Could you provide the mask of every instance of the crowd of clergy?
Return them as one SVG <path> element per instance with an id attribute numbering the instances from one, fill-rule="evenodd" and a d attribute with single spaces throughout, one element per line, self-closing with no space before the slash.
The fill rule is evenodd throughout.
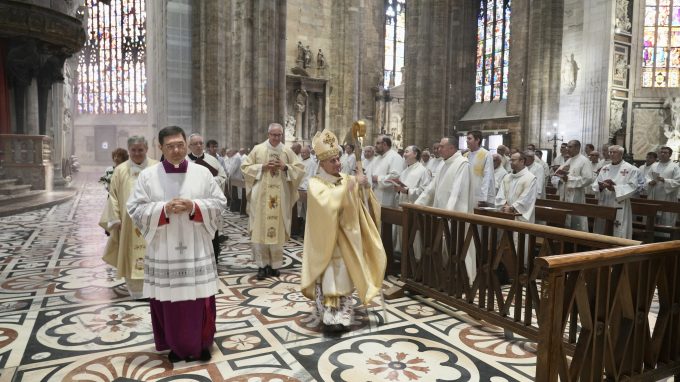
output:
<path id="1" fill-rule="evenodd" d="M 134 299 L 150 299 L 156 345 L 159 351 L 170 349 L 170 361 L 208 359 L 214 331 L 217 266 L 221 241 L 229 239 L 218 232 L 232 184 L 242 185 L 246 192 L 249 233 L 257 281 L 279 276 L 283 261 L 283 246 L 291 237 L 291 219 L 301 219 L 304 241 L 301 292 L 315 303 L 318 320 L 332 331 L 346 331 L 352 324 L 352 293 L 357 290 L 360 300 L 366 302 L 380 292 L 386 261 L 376 218 L 381 206 L 394 207 L 407 203 L 472 214 L 475 208 L 494 209 L 514 215 L 517 220 L 534 223 L 536 200 L 554 192 L 564 202 L 585 203 L 587 197 L 597 198 L 599 205 L 617 207 L 614 236 L 632 238 L 631 198 L 641 196 L 655 200 L 677 202 L 680 188 L 680 168 L 672 159 L 672 149 L 666 146 L 647 154 L 646 162 L 638 168 L 623 160 L 624 147 L 604 145 L 598 153 L 593 145 L 573 140 L 563 144 L 549 165 L 533 143 L 522 150 L 498 146 L 495 154 L 484 148 L 481 131 L 466 133 L 464 150 L 459 147 L 459 136 L 444 137 L 425 150 L 413 145 L 396 151 L 389 136 L 382 134 L 363 148 L 341 143 L 328 129 L 316 134 L 311 145 L 283 144 L 283 126 L 274 123 L 268 126 L 268 139 L 250 149 L 219 148 L 215 140 L 206 140 L 199 134 L 186 135 L 180 127 L 166 127 L 159 134 L 160 161 L 147 157 L 148 143 L 141 135 L 128 138 L 127 154 L 115 151 L 115 164 L 102 178 L 109 195 L 99 223 L 109 236 L 103 259 L 116 269 Z M 588 232 L 586 217 L 568 216 L 565 227 Z M 676 214 L 665 212 L 658 217 L 660 224 L 675 225 Z M 466 263 L 470 279 L 474 278 L 475 256 L 467 256 Z M 604 233 L 604 223 L 595 220 L 594 233 Z M 399 251 L 400 241 L 397 229 L 394 248 Z M 229 202 L 239 204 L 239 192 Z"/>

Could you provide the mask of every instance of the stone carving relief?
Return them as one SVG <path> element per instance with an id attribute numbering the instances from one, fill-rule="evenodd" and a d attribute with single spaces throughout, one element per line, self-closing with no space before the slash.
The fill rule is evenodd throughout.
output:
<path id="1" fill-rule="evenodd" d="M 564 90 L 567 94 L 573 94 L 575 90 L 577 82 L 578 76 L 579 67 L 577 63 L 574 58 L 573 52 L 570 56 L 565 56 L 565 60 L 562 67 L 562 86 Z"/>
<path id="2" fill-rule="evenodd" d="M 628 9 L 629 9 L 629 0 L 616 0 L 616 21 L 615 23 L 617 30 L 629 32 L 631 31 L 632 24 L 630 20 Z"/>
<path id="3" fill-rule="evenodd" d="M 624 101 L 616 100 L 611 100 L 610 107 L 609 135 L 612 137 L 616 134 L 616 132 L 623 128 L 623 121 L 624 105 L 625 105 Z"/>
<path id="4" fill-rule="evenodd" d="M 626 59 L 624 55 L 617 55 L 616 58 L 614 72 L 614 78 L 615 80 L 624 81 L 626 80 L 627 74 L 628 64 Z"/>
<path id="5" fill-rule="evenodd" d="M 670 113 L 670 119 L 671 123 L 670 128 L 676 132 L 680 135 L 680 97 L 668 97 L 664 102 L 663 107 L 668 109 Z"/>
<path id="6" fill-rule="evenodd" d="M 317 55 L 317 68 L 320 69 L 324 69 L 326 66 L 326 60 L 324 55 L 321 49 L 319 49 Z"/>
<path id="7" fill-rule="evenodd" d="M 652 151 L 656 151 L 659 143 L 663 141 L 663 131 L 662 127 L 666 118 L 665 110 L 658 108 L 650 108 L 634 107 L 632 115 L 633 119 L 633 135 L 632 139 L 634 159 L 644 159 L 647 152 Z"/>
<path id="8" fill-rule="evenodd" d="M 286 123 L 286 142 L 303 141 L 308 142 L 314 135 L 318 131 L 323 130 L 324 126 L 326 80 L 293 75 L 287 76 L 286 107 L 287 112 Z"/>

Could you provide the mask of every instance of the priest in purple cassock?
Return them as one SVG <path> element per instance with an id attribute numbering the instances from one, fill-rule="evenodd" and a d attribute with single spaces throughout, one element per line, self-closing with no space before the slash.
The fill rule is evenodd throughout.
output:
<path id="1" fill-rule="evenodd" d="M 127 204 L 128 213 L 147 242 L 147 250 L 145 258 L 143 296 L 150 299 L 151 316 L 156 349 L 160 351 L 170 350 L 168 357 L 171 362 L 209 359 L 215 331 L 217 280 L 217 270 L 211 241 L 221 221 L 221 211 L 226 207 L 226 197 L 208 169 L 187 160 L 187 143 L 184 131 L 175 125 L 161 129 L 158 137 L 160 148 L 165 159 L 160 163 L 146 169 L 140 173 L 132 195 Z"/>

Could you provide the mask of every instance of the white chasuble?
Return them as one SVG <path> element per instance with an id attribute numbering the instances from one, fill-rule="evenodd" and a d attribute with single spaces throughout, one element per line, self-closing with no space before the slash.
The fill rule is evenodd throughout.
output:
<path id="1" fill-rule="evenodd" d="M 110 232 L 103 260 L 110 265 L 116 267 L 118 277 L 140 280 L 144 278 L 144 259 L 146 252 L 146 242 L 134 225 L 126 210 L 126 203 L 133 190 L 141 171 L 149 166 L 156 164 L 158 161 L 147 158 L 140 166 L 129 160 L 116 167 L 112 177 L 105 209 L 99 223 L 101 227 Z M 116 223 L 121 223 L 120 228 L 111 231 L 111 227 Z M 134 290 L 128 285 L 131 292 L 137 292 L 141 295 L 141 283 L 139 283 L 139 291 Z"/>
<path id="2" fill-rule="evenodd" d="M 145 261 L 144 297 L 165 301 L 185 301 L 212 296 L 217 293 L 217 275 L 212 243 L 211 241 L 221 222 L 221 213 L 226 207 L 226 198 L 209 170 L 202 166 L 189 162 L 185 173 L 167 173 L 162 163 L 152 166 L 142 172 L 127 205 L 128 212 L 147 243 L 147 254 Z M 172 198 L 183 198 L 192 200 L 200 211 L 203 221 L 198 223 L 191 220 L 188 213 L 166 215 L 168 224 L 158 225 L 165 205 Z"/>
<path id="3" fill-rule="evenodd" d="M 493 161 L 492 154 L 482 147 L 475 151 L 470 151 L 465 154 L 469 161 L 471 166 L 470 171 L 471 173 L 470 178 L 472 182 L 471 188 L 473 196 L 473 206 L 477 206 L 479 202 L 485 202 L 493 206 L 495 196 L 494 173 Z"/>
<path id="4" fill-rule="evenodd" d="M 372 184 L 375 196 L 382 206 L 396 207 L 397 203 L 397 195 L 392 180 L 397 179 L 406 166 L 404 160 L 395 150 L 387 150 L 385 153 L 375 158 L 370 170 L 371 176 L 377 176 L 377 182 L 372 182 L 371 178 L 368 179 Z"/>
<path id="5" fill-rule="evenodd" d="M 595 182 L 592 183 L 592 188 L 599 201 L 599 205 L 619 208 L 614 226 L 614 236 L 628 239 L 632 238 L 632 214 L 630 198 L 636 194 L 638 183 L 638 169 L 634 166 L 626 162 L 622 161 L 617 164 L 610 164 L 603 166 Z M 601 191 L 598 184 L 610 178 L 615 183 L 614 192 L 603 188 Z M 596 219 L 594 229 L 595 233 L 604 233 L 604 221 L 600 219 Z"/>
<path id="6" fill-rule="evenodd" d="M 498 195 L 496 196 L 495 203 L 497 207 L 501 207 L 507 204 L 513 207 L 520 215 L 517 220 L 534 223 L 535 211 L 535 204 L 537 196 L 537 181 L 536 176 L 525 167 L 520 172 L 508 174 L 503 180 L 499 189 Z"/>
<path id="7" fill-rule="evenodd" d="M 664 163 L 658 161 L 652 165 L 646 176 L 646 187 L 648 198 L 652 200 L 666 201 L 678 203 L 678 193 L 680 189 L 680 167 L 674 162 L 669 161 Z M 669 226 L 675 226 L 676 222 L 677 214 L 670 212 L 662 212 L 657 219 L 659 224 Z M 657 181 L 654 187 L 648 183 L 658 177 L 662 177 L 664 181 Z"/>
<path id="8" fill-rule="evenodd" d="M 298 188 L 305 176 L 305 167 L 294 152 L 282 144 L 274 147 L 267 141 L 255 146 L 249 155 L 243 158 L 241 168 L 246 182 L 247 206 L 249 217 L 249 228 L 251 235 L 251 241 L 254 243 L 272 245 L 282 245 L 289 239 L 292 215 L 292 208 L 298 199 Z M 274 159 L 280 159 L 287 165 L 287 169 L 274 172 L 264 170 L 263 165 Z"/>

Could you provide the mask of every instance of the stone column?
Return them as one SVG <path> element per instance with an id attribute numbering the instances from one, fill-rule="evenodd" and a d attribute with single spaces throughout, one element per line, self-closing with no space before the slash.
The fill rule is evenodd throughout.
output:
<path id="1" fill-rule="evenodd" d="M 405 145 L 415 144 L 425 148 L 453 130 L 454 125 L 474 102 L 476 34 L 476 11 L 478 6 L 469 1 L 461 0 L 431 0 L 433 1 L 409 3 L 406 15 L 406 67 L 404 124 L 403 128 Z"/>
<path id="2" fill-rule="evenodd" d="M 37 80 L 34 78 L 26 89 L 25 106 L 25 128 L 24 133 L 28 135 L 38 135 L 39 131 L 39 122 L 38 91 Z"/>

